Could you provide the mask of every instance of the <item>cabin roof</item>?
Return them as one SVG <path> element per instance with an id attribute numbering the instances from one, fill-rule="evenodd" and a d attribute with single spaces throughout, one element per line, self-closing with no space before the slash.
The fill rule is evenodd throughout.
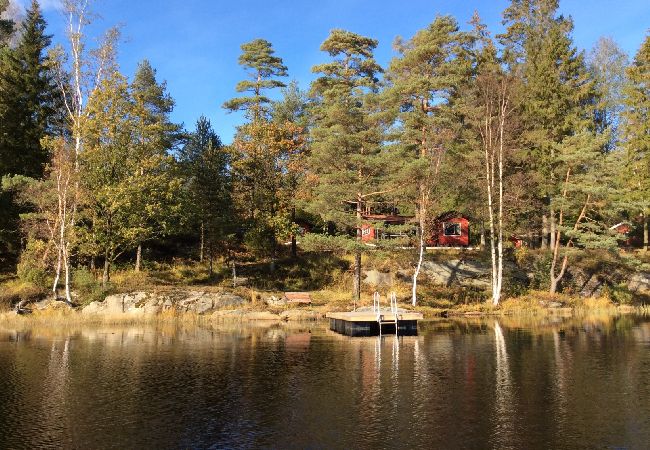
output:
<path id="1" fill-rule="evenodd" d="M 442 214 L 435 219 L 438 221 L 443 221 L 455 218 L 462 218 L 468 220 L 470 220 L 468 216 L 460 212 L 453 210 L 449 211 Z"/>
<path id="2" fill-rule="evenodd" d="M 613 230 L 614 230 L 623 225 L 627 225 L 629 226 L 633 225 L 629 222 L 625 221 L 618 223 L 617 224 L 612 226 L 608 229 Z"/>

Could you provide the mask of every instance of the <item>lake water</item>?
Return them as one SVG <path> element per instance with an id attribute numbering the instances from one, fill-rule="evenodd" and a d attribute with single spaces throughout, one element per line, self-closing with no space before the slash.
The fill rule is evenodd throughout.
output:
<path id="1" fill-rule="evenodd" d="M 627 316 L 584 319 L 534 321 L 479 319 L 420 323 L 419 336 L 349 338 L 328 331 L 326 323 L 178 328 L 170 326 L 149 327 L 10 330 L 0 323 L 0 448 L 318 448 L 374 448 L 507 449 L 650 448 L 650 318 Z"/>

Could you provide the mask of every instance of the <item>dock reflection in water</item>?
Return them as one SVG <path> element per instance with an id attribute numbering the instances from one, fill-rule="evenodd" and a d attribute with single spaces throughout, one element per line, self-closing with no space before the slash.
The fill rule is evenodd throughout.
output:
<path id="1" fill-rule="evenodd" d="M 418 336 L 346 337 L 328 330 L 328 323 L 235 325 L 206 328 L 145 327 L 13 330 L 0 328 L 0 448 L 396 448 L 647 448 L 650 434 L 650 319 L 629 316 L 573 320 L 522 321 L 514 319 L 445 320 L 420 323 Z"/>

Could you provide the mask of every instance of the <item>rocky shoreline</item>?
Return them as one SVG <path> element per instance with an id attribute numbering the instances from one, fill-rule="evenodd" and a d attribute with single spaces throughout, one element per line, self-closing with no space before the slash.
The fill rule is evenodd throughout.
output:
<path id="1" fill-rule="evenodd" d="M 299 320 L 316 320 L 324 317 L 323 313 L 307 308 L 300 308 L 288 309 L 277 312 L 262 310 L 251 310 L 249 301 L 231 292 L 216 292 L 201 290 L 178 289 L 159 293 L 142 291 L 110 295 L 102 302 L 93 302 L 79 310 L 83 316 L 113 316 L 117 315 L 140 316 L 154 316 L 167 313 L 172 315 L 193 314 L 203 316 L 209 316 L 213 319 L 232 320 L 276 320 L 280 321 Z"/>

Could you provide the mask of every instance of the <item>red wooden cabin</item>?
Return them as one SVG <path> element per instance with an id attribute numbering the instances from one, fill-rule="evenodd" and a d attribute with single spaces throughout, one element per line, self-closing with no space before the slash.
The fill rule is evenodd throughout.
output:
<path id="1" fill-rule="evenodd" d="M 634 227 L 633 227 L 632 223 L 624 221 L 608 228 L 615 233 L 620 235 L 619 240 L 619 245 L 623 247 L 634 247 L 638 245 L 638 239 L 631 235 Z"/>
<path id="2" fill-rule="evenodd" d="M 454 211 L 450 211 L 439 216 L 434 222 L 433 232 L 431 237 L 427 242 L 427 246 L 442 247 L 469 247 L 469 219 L 461 213 Z"/>

